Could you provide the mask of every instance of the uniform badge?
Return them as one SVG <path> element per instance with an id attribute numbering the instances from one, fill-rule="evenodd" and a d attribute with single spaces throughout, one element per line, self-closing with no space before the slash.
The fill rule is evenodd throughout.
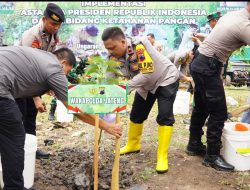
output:
<path id="1" fill-rule="evenodd" d="M 42 39 L 47 38 L 47 35 L 44 31 L 41 36 Z"/>
<path id="2" fill-rule="evenodd" d="M 129 59 L 132 60 L 136 60 L 136 58 L 135 54 L 131 54 L 130 56 L 129 54 Z"/>
<path id="3" fill-rule="evenodd" d="M 59 17 L 57 17 L 54 13 L 53 15 L 52 13 L 51 18 L 57 21 L 59 21 Z"/>
<path id="4" fill-rule="evenodd" d="M 129 69 L 134 72 L 139 70 L 139 66 L 137 61 L 135 58 L 133 61 L 132 59 L 129 63 Z"/>
<path id="5" fill-rule="evenodd" d="M 31 47 L 39 49 L 41 48 L 41 42 L 37 41 L 39 40 L 34 40 L 31 45 Z"/>
<path id="6" fill-rule="evenodd" d="M 178 62 L 182 62 L 183 60 L 183 58 L 181 56 L 178 60 Z"/>
<path id="7" fill-rule="evenodd" d="M 137 57 L 139 60 L 139 62 L 141 62 L 145 60 L 144 49 L 140 48 L 139 50 L 139 47 L 136 51 Z"/>
<path id="8" fill-rule="evenodd" d="M 133 54 L 133 50 L 131 46 L 128 46 L 128 54 Z"/>
<path id="9" fill-rule="evenodd" d="M 138 61 L 138 66 L 142 74 L 143 72 L 143 74 L 152 73 L 154 70 L 154 64 L 152 59 L 148 53 L 146 49 L 142 44 L 138 44 L 137 46 L 136 44 L 136 53 Z"/>

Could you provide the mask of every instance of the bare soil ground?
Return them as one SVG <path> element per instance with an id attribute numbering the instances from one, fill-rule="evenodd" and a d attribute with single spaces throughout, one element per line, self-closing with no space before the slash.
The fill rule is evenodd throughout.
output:
<path id="1" fill-rule="evenodd" d="M 229 190 L 234 189 L 245 190 L 250 189 L 250 172 L 222 172 L 202 165 L 202 158 L 189 156 L 185 154 L 185 149 L 188 139 L 188 126 L 183 123 L 183 118 L 189 118 L 191 115 L 177 115 L 170 147 L 169 152 L 169 169 L 168 173 L 162 174 L 155 173 L 157 144 L 157 126 L 155 119 L 157 112 L 157 107 L 155 105 L 148 119 L 145 123 L 142 139 L 142 148 L 140 153 L 120 156 L 120 189 L 139 190 L 151 189 L 152 190 Z M 70 123 L 63 123 L 58 126 L 47 120 L 48 113 L 39 114 L 38 121 L 42 123 L 37 128 L 38 148 L 51 153 L 51 158 L 47 160 L 36 160 L 35 178 L 34 187 L 37 190 L 59 190 L 84 189 L 88 190 L 93 188 L 92 168 L 94 136 L 94 127 L 86 124 L 78 120 Z M 115 140 L 109 135 L 103 132 L 100 144 L 99 167 L 99 189 L 110 189 L 111 174 L 114 157 Z M 239 101 L 239 104 L 243 104 L 249 94 L 249 90 L 244 89 L 236 92 L 235 89 L 227 89 L 227 95 L 232 96 Z M 124 127 L 123 134 L 121 143 L 122 147 L 126 143 L 128 126 L 128 114 L 122 116 L 121 121 Z M 45 146 L 44 139 L 54 140 L 54 144 Z M 49 109 L 49 103 L 50 97 L 44 97 Z M 82 185 L 76 186 L 77 178 L 79 183 L 82 179 Z M 129 108 L 130 109 L 133 96 L 131 94 Z"/>

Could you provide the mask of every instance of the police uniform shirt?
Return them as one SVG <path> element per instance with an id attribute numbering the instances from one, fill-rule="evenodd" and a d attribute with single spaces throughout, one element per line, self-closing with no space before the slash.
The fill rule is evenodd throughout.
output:
<path id="1" fill-rule="evenodd" d="M 174 51 L 168 54 L 167 56 L 170 60 L 177 68 L 179 71 L 180 69 L 180 78 L 184 78 L 185 74 L 183 73 L 187 73 L 188 68 L 187 66 L 188 54 L 189 50 L 187 51 Z"/>
<path id="2" fill-rule="evenodd" d="M 46 51 L 53 52 L 56 48 L 57 43 L 59 42 L 59 38 L 57 34 L 53 35 L 49 34 L 44 31 L 44 25 L 42 19 L 40 19 L 39 23 L 31 28 L 25 31 L 22 36 L 20 43 L 21 46 L 27 46 L 39 49 Z"/>
<path id="3" fill-rule="evenodd" d="M 39 96 L 43 94 L 49 90 L 53 90 L 57 98 L 62 101 L 67 101 L 67 79 L 65 73 L 64 73 L 62 64 L 59 61 L 56 56 L 49 52 L 44 51 L 37 49 L 29 47 L 19 46 L 9 46 L 5 47 L 0 47 L 0 97 L 5 97 L 10 99 L 30 97 Z"/>
<path id="4" fill-rule="evenodd" d="M 249 38 L 250 30 L 250 14 L 245 7 L 244 9 L 237 11 L 228 12 L 228 13 L 221 17 L 216 26 L 201 45 L 198 50 L 202 54 L 209 57 L 213 57 L 214 53 L 218 57 L 220 62 L 225 63 L 228 58 L 232 52 L 244 45 L 250 45 L 250 36 Z"/>
<path id="5" fill-rule="evenodd" d="M 133 65 L 138 67 L 137 57 L 136 56 L 135 45 L 132 44 L 131 39 L 127 38 L 127 48 L 125 56 L 122 57 L 118 59 L 113 58 L 110 54 L 108 54 L 108 58 L 113 60 L 118 61 L 120 68 L 121 73 L 122 73 L 124 78 L 130 79 L 132 78 L 139 73 L 139 71 L 138 69 L 132 70 Z M 114 73 L 107 72 L 107 77 L 113 78 L 118 76 Z"/>
<path id="6" fill-rule="evenodd" d="M 162 46 L 161 42 L 157 41 L 155 41 L 153 45 L 157 50 L 158 51 L 161 53 L 163 53 L 164 49 L 163 48 L 163 44 Z"/>
<path id="7" fill-rule="evenodd" d="M 143 44 L 154 63 L 154 72 L 146 74 L 139 73 L 129 80 L 128 84 L 129 90 L 129 91 L 136 90 L 145 100 L 149 91 L 150 92 L 154 94 L 158 87 L 161 86 L 166 86 L 171 84 L 175 82 L 179 79 L 179 72 L 175 66 L 168 58 L 157 51 L 152 45 L 147 38 L 148 37 L 136 37 L 131 40 L 132 39 L 127 39 L 127 43 L 130 44 L 136 44 L 141 43 Z M 128 70 L 122 70 L 124 76 L 130 77 L 131 75 Z M 126 60 L 127 60 L 129 56 L 127 55 L 125 56 Z"/>

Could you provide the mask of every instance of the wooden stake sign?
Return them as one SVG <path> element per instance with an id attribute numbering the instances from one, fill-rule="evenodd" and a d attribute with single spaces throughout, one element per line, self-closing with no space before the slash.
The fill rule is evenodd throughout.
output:
<path id="1" fill-rule="evenodd" d="M 99 114 L 116 114 L 116 123 L 120 123 L 120 118 L 119 114 L 123 114 L 126 113 L 126 108 L 128 96 L 128 86 L 123 84 L 119 84 L 119 77 L 115 78 L 107 78 L 106 73 L 110 72 L 121 77 L 121 73 L 119 69 L 120 66 L 118 62 L 110 60 L 105 60 L 100 57 L 95 56 L 88 60 L 89 66 L 84 70 L 84 74 L 77 78 L 78 84 L 74 84 L 68 85 L 68 113 L 76 114 L 82 112 L 81 110 L 84 110 L 84 113 L 91 114 L 95 114 L 95 130 L 94 153 L 94 162 L 93 166 L 94 174 L 94 190 L 98 190 L 98 166 L 99 154 L 99 139 L 101 132 L 99 125 Z M 112 177 L 111 190 L 119 190 L 119 161 L 120 157 L 119 153 L 120 145 L 120 138 L 116 138 L 115 153 L 115 157 L 114 164 L 112 172 Z"/>

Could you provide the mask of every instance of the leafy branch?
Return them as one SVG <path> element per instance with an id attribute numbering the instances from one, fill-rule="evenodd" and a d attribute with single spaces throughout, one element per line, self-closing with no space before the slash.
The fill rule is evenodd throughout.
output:
<path id="1" fill-rule="evenodd" d="M 120 80 L 119 81 L 119 76 L 122 76 L 122 74 L 119 69 L 120 69 L 120 66 L 118 62 L 112 60 L 108 60 L 104 59 L 100 56 L 89 57 L 88 63 L 89 65 L 85 68 L 84 75 L 83 74 L 80 78 L 79 76 L 79 83 L 82 84 L 119 84 Z"/>

